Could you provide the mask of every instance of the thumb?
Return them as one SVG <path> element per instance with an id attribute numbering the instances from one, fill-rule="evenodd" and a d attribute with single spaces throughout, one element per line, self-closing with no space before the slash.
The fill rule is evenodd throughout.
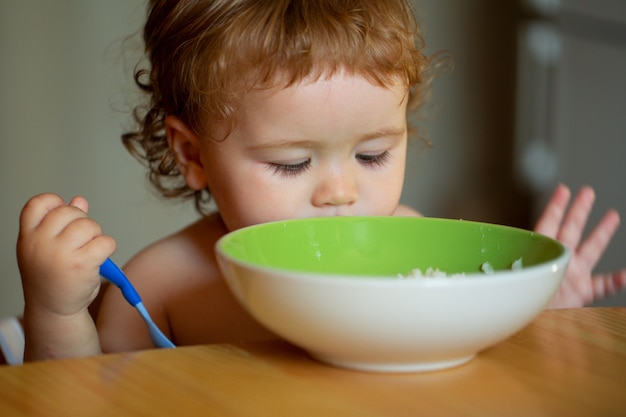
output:
<path id="1" fill-rule="evenodd" d="M 86 213 L 88 213 L 89 206 L 88 202 L 84 197 L 80 196 L 75 196 L 70 200 L 69 205 L 72 206 L 76 207 L 80 209 Z"/>

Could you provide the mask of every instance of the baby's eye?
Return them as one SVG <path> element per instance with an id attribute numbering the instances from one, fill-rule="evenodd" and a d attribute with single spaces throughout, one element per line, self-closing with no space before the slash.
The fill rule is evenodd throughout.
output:
<path id="1" fill-rule="evenodd" d="M 383 166 L 389 161 L 390 155 L 389 151 L 385 151 L 377 154 L 357 154 L 356 157 L 359 161 L 365 165 L 370 165 Z"/>
<path id="2" fill-rule="evenodd" d="M 268 163 L 269 168 L 273 170 L 277 174 L 287 177 L 293 177 L 303 173 L 310 168 L 311 164 L 310 159 L 305 160 L 294 164 L 274 163 Z"/>

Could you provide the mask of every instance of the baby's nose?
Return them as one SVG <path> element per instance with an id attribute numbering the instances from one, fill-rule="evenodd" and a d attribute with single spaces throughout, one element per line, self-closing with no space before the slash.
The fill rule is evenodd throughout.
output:
<path id="1" fill-rule="evenodd" d="M 315 191 L 313 198 L 313 205 L 318 207 L 329 206 L 336 206 L 349 205 L 355 203 L 358 198 L 358 192 L 355 179 L 351 173 L 343 172 L 332 175 L 325 176 L 320 182 Z"/>

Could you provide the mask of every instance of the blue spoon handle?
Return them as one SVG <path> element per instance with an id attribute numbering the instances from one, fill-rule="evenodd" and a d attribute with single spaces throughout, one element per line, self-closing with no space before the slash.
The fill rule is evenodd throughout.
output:
<path id="1" fill-rule="evenodd" d="M 107 259 L 100 267 L 100 275 L 101 275 L 115 285 L 120 289 L 124 297 L 132 306 L 136 307 L 136 305 L 142 301 L 140 297 L 135 289 L 125 275 L 115 263 L 108 257 Z"/>
<path id="2" fill-rule="evenodd" d="M 121 291 L 124 297 L 131 306 L 135 307 L 147 325 L 150 336 L 152 341 L 156 347 L 167 348 L 176 347 L 161 331 L 152 319 L 144 306 L 140 297 L 135 289 L 121 269 L 109 258 L 100 266 L 100 275 L 118 287 Z"/>

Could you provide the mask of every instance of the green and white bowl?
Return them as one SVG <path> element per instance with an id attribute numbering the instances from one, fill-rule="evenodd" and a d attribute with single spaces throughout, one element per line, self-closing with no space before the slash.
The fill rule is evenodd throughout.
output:
<path id="1" fill-rule="evenodd" d="M 404 372 L 443 369 L 467 363 L 479 352 L 504 340 L 524 327 L 542 311 L 560 284 L 569 261 L 569 251 L 558 241 L 530 231 L 499 225 L 447 219 L 399 217 L 328 217 L 271 222 L 240 229 L 226 235 L 216 245 L 218 260 L 227 283 L 240 302 L 258 321 L 284 339 L 302 348 L 321 361 L 341 367 L 382 372 Z M 404 278 L 417 268 L 423 271 L 435 267 L 446 273 L 447 277 Z M 493 269 L 493 273 L 483 273 L 485 263 Z M 517 261 L 521 268 L 510 268 Z"/>

